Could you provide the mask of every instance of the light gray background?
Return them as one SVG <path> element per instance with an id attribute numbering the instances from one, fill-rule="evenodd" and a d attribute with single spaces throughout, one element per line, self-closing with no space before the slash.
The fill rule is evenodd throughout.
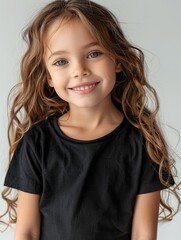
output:
<path id="1" fill-rule="evenodd" d="M 163 124 L 163 128 L 171 147 L 175 151 L 181 156 L 181 143 L 177 144 L 178 137 L 178 133 L 166 125 L 170 125 L 176 129 L 181 134 L 181 96 L 180 92 L 181 86 L 181 76 L 180 72 L 181 68 L 181 13 L 180 15 L 181 4 L 181 0 L 154 0 L 150 1 L 146 0 L 94 0 L 96 2 L 104 5 L 114 12 L 118 18 L 129 40 L 139 46 L 144 50 L 149 70 L 148 74 L 150 83 L 155 87 L 159 95 L 161 104 L 160 119 Z M 21 38 L 22 29 L 42 6 L 51 1 L 45 0 L 0 0 L 0 129 L 0 191 L 2 188 L 6 166 L 6 162 L 8 155 L 7 130 L 7 97 L 10 89 L 17 81 L 19 77 L 19 65 L 22 54 L 24 50 L 24 44 Z M 158 234 L 158 240 L 181 240 L 181 213 L 179 213 L 172 222 L 159 225 Z M 13 229 L 3 234 L 0 234 L 0 239 L 5 240 L 9 240 L 13 239 Z M 181 160 L 177 158 L 177 166 L 181 171 Z M 4 203 L 0 199 L 0 211 L 5 207 Z"/>

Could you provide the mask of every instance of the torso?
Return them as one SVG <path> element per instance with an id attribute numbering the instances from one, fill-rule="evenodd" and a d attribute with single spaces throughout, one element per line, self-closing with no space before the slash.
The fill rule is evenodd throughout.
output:
<path id="1" fill-rule="evenodd" d="M 105 135 L 106 130 L 98 133 L 99 137 L 93 140 L 82 140 L 86 137 L 81 135 L 79 141 L 75 135 L 68 136 L 64 134 L 58 124 L 58 119 L 52 117 L 38 124 L 25 134 L 13 156 L 12 163 L 5 185 L 27 192 L 38 194 L 40 195 L 41 229 L 41 240 L 47 240 L 51 239 L 60 240 L 60 239 L 67 240 L 131 240 L 131 228 L 134 205 L 137 194 L 159 190 L 161 186 L 158 175 L 157 170 L 146 153 L 142 133 L 130 124 L 126 119 L 117 127 L 111 132 Z M 95 134 L 88 137 L 95 138 Z"/>

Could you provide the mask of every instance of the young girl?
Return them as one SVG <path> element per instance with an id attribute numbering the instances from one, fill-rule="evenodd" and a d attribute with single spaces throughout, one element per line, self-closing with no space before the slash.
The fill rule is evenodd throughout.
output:
<path id="1" fill-rule="evenodd" d="M 21 63 L 21 72 L 22 82 L 19 88 L 11 109 L 9 128 L 10 152 L 10 165 L 5 180 L 6 188 L 2 195 L 7 202 L 10 222 L 16 222 L 15 240 L 41 239 L 46 240 L 136 240 L 141 239 L 148 240 L 156 240 L 158 215 L 164 220 L 170 220 L 175 213 L 167 201 L 167 196 L 160 198 L 160 190 L 166 189 L 177 197 L 179 208 L 180 202 L 177 191 L 177 184 L 173 181 L 172 164 L 165 141 L 156 121 L 158 106 L 157 94 L 146 80 L 144 70 L 144 56 L 141 50 L 131 45 L 126 39 L 114 15 L 105 8 L 91 1 L 69 0 L 56 0 L 45 7 L 26 30 L 24 36 L 27 42 L 28 48 Z M 151 93 L 155 100 L 155 110 L 148 107 L 147 92 Z M 12 188 L 20 190 L 15 198 L 9 198 Z"/>

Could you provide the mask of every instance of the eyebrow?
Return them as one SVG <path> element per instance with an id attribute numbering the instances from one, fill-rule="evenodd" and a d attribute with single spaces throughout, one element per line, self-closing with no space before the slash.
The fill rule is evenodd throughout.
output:
<path id="1" fill-rule="evenodd" d="M 47 58 L 49 59 L 54 56 L 59 55 L 64 53 L 68 53 L 68 51 L 57 50 L 59 51 L 52 52 L 50 56 Z M 83 49 L 88 48 L 94 46 L 99 46 L 101 45 L 97 42 L 92 42 L 87 44 L 82 47 Z"/>

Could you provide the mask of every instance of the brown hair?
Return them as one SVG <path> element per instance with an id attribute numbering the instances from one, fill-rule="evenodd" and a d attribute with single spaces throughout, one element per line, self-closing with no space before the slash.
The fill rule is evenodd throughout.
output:
<path id="1" fill-rule="evenodd" d="M 160 203 L 160 216 L 161 220 L 169 220 L 178 212 L 180 205 L 180 199 L 178 193 L 178 183 L 171 187 L 169 183 L 171 173 L 174 177 L 174 161 L 170 156 L 166 142 L 157 123 L 156 118 L 159 107 L 158 97 L 154 88 L 150 86 L 145 76 L 144 55 L 142 51 L 128 42 L 115 16 L 108 10 L 104 7 L 94 2 L 86 0 L 70 0 L 66 1 L 62 0 L 57 0 L 52 2 L 42 9 L 24 33 L 24 39 L 26 40 L 28 47 L 21 63 L 21 76 L 22 82 L 15 87 L 19 89 L 13 102 L 10 113 L 10 119 L 8 132 L 10 148 L 9 155 L 9 162 L 18 143 L 25 133 L 34 125 L 52 115 L 63 114 L 68 110 L 68 103 L 58 97 L 53 88 L 50 88 L 47 81 L 47 73 L 43 59 L 45 47 L 45 36 L 48 28 L 53 22 L 59 18 L 67 21 L 78 18 L 85 24 L 86 24 L 102 46 L 107 49 L 112 56 L 122 65 L 123 70 L 121 73 L 117 73 L 115 86 L 112 92 L 112 98 L 114 103 L 123 113 L 130 123 L 141 130 L 144 136 L 148 153 L 152 160 L 160 165 L 159 173 L 161 183 L 167 187 L 168 196 L 171 192 L 177 199 L 177 206 L 176 210 L 171 207 L 166 196 L 162 196 Z M 17 218 L 16 210 L 17 204 L 17 196 L 10 200 L 9 196 L 11 192 L 11 188 L 7 188 L 3 191 L 2 196 L 7 202 L 7 210 L 4 215 L 8 213 L 9 217 L 10 223 L 15 223 Z M 151 94 L 154 104 L 154 109 L 148 108 L 149 94 Z M 163 171 L 167 171 L 167 177 L 163 177 Z"/>

